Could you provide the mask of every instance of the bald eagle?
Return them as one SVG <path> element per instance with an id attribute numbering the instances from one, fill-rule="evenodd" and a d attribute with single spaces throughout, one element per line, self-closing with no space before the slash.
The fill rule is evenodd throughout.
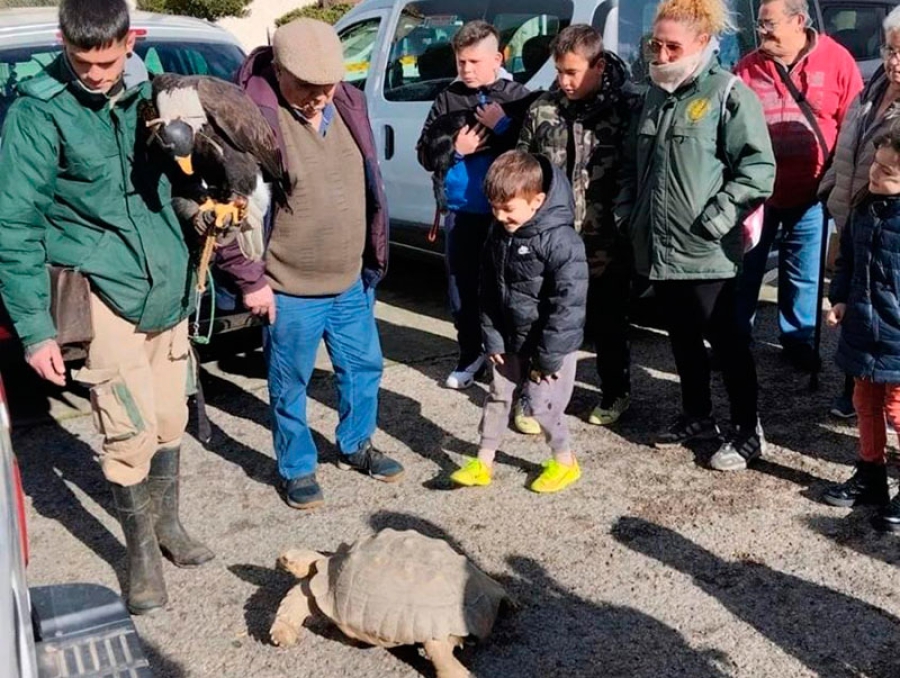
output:
<path id="1" fill-rule="evenodd" d="M 289 181 L 281 162 L 278 144 L 271 128 L 253 101 L 236 85 L 211 76 L 186 76 L 162 73 L 152 79 L 153 101 L 141 112 L 153 141 L 178 164 L 183 173 L 194 180 L 194 220 L 218 227 L 238 226 L 238 243 L 244 255 L 253 260 L 261 259 L 264 249 L 263 220 L 273 198 L 282 206 L 286 206 Z"/>

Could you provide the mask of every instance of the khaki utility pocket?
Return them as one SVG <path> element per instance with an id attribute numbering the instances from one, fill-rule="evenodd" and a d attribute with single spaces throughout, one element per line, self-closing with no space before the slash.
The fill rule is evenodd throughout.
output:
<path id="1" fill-rule="evenodd" d="M 176 361 L 187 360 L 191 352 L 191 347 L 186 323 L 178 325 L 170 330 L 171 336 L 171 340 L 168 357 L 170 361 Z"/>
<path id="2" fill-rule="evenodd" d="M 146 429 L 145 421 L 130 390 L 118 369 L 92 369 L 86 368 L 77 372 L 74 376 L 76 380 L 90 387 L 93 419 L 96 428 L 104 437 L 106 443 L 113 443 L 131 439 Z"/>

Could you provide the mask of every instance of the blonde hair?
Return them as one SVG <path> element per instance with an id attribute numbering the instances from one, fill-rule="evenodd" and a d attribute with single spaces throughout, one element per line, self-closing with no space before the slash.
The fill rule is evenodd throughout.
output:
<path id="1" fill-rule="evenodd" d="M 724 0 L 663 0 L 659 5 L 656 13 L 655 22 L 662 20 L 670 20 L 678 22 L 690 23 L 702 34 L 717 36 L 727 33 L 737 32 L 736 26 L 731 12 Z"/>

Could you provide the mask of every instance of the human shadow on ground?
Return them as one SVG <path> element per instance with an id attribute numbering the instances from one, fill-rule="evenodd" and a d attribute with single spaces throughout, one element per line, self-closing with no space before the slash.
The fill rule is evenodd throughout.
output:
<path id="1" fill-rule="evenodd" d="M 183 664 L 168 657 L 154 644 L 150 642 L 145 638 L 141 638 L 141 642 L 145 656 L 149 663 L 154 678 L 187 678 L 190 674 Z"/>
<path id="2" fill-rule="evenodd" d="M 632 607 L 591 602 L 569 591 L 555 580 L 541 563 L 530 557 L 514 555 L 505 559 L 511 574 L 491 575 L 503 584 L 514 601 L 514 608 L 499 618 L 490 637 L 482 643 L 468 645 L 458 655 L 476 677 L 515 676 L 519 678 L 595 678 L 602 666 L 602 676 L 613 678 L 652 678 L 681 675 L 697 678 L 725 678 L 721 665 L 727 664 L 727 658 L 713 651 L 702 652 L 691 648 L 676 630 Z M 428 536 L 446 541 L 453 549 L 472 560 L 460 542 L 438 525 L 409 514 L 381 511 L 369 518 L 372 529 L 412 529 Z M 404 648 L 394 653 L 426 676 L 433 675 Z"/>
<path id="3" fill-rule="evenodd" d="M 816 675 L 834 678 L 856 676 L 896 676 L 900 670 L 900 619 L 882 609 L 824 586 L 773 569 L 754 561 L 726 561 L 668 528 L 634 517 L 622 517 L 613 527 L 612 536 L 627 548 L 656 560 L 662 564 L 692 577 L 696 587 L 716 599 L 733 614 L 783 650 L 801 662 Z"/>
<path id="4" fill-rule="evenodd" d="M 270 430 L 270 416 L 269 405 L 252 392 L 205 370 L 201 370 L 201 379 L 207 404 L 228 414 L 257 424 Z M 241 468 L 249 478 L 266 485 L 275 484 L 278 479 L 277 464 L 273 456 L 252 448 L 227 433 L 216 421 L 214 412 L 210 420 L 212 436 L 209 442 L 204 444 L 205 448 L 227 461 Z"/>
<path id="5" fill-rule="evenodd" d="M 121 541 L 86 507 L 70 486 L 76 486 L 112 517 L 116 516 L 113 498 L 100 466 L 95 460 L 97 453 L 91 445 L 54 423 L 18 428 L 13 433 L 13 447 L 19 463 L 25 494 L 31 498 L 33 508 L 41 517 L 58 522 L 73 536 L 114 569 L 121 587 L 125 581 L 125 549 Z"/>
<path id="6" fill-rule="evenodd" d="M 379 406 L 378 429 L 397 440 L 416 454 L 433 462 L 436 466 L 438 485 L 443 476 L 456 469 L 457 465 L 446 451 L 473 456 L 476 450 L 473 444 L 459 438 L 423 415 L 421 401 L 381 386 L 379 393 Z M 207 374 L 203 380 L 209 379 L 208 402 L 236 416 L 250 419 L 263 426 L 270 427 L 269 405 L 227 380 Z M 337 410 L 337 395 L 332 373 L 315 369 L 307 391 L 308 396 L 331 410 Z M 225 372 L 264 379 L 265 367 L 261 352 L 236 357 L 218 366 Z M 334 446 L 313 429 L 321 460 L 336 459 L 338 453 Z"/>
<path id="7" fill-rule="evenodd" d="M 882 561 L 889 565 L 900 566 L 900 539 L 895 535 L 875 530 L 870 521 L 877 511 L 875 507 L 858 507 L 841 517 L 814 515 L 806 517 L 804 521 L 810 529 L 841 546 L 873 559 Z"/>

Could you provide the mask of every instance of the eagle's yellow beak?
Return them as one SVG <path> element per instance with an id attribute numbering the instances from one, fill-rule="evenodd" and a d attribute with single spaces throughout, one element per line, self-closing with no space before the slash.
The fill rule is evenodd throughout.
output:
<path id="1" fill-rule="evenodd" d="M 176 156 L 175 159 L 182 171 L 187 175 L 193 175 L 192 159 L 190 155 L 187 156 Z"/>

